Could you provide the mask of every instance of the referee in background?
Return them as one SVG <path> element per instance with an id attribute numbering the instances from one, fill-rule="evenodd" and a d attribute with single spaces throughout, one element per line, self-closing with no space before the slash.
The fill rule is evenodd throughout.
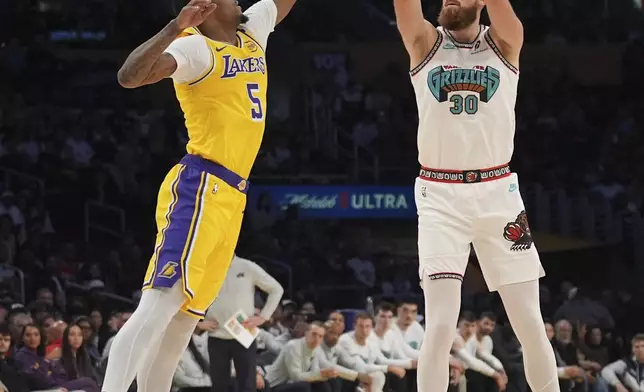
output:
<path id="1" fill-rule="evenodd" d="M 210 372 L 213 392 L 226 392 L 230 383 L 231 375 L 231 359 L 234 364 L 237 384 L 237 392 L 256 392 L 256 359 L 257 349 L 255 341 L 247 350 L 224 329 L 223 324 L 239 310 L 243 310 L 249 317 L 244 324 L 248 329 L 259 327 L 270 318 L 279 304 L 284 291 L 281 284 L 254 262 L 239 257 L 235 254 L 222 287 L 216 299 L 208 310 L 202 325 L 209 331 L 208 348 L 210 360 Z M 265 304 L 259 315 L 255 315 L 255 292 L 256 286 L 268 294 Z"/>

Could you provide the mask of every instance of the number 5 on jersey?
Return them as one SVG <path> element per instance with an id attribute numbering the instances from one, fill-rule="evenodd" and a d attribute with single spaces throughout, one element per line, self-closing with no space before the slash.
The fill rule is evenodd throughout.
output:
<path id="1" fill-rule="evenodd" d="M 264 116 L 264 111 L 262 105 L 261 99 L 255 95 L 260 91 L 260 86 L 256 83 L 247 83 L 247 89 L 248 97 L 252 105 L 251 112 L 251 117 L 253 121 L 259 121 L 263 120 Z"/>

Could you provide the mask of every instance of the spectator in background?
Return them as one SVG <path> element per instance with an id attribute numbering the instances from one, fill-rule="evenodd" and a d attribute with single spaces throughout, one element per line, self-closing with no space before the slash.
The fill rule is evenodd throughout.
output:
<path id="1" fill-rule="evenodd" d="M 598 327 L 594 327 L 590 328 L 590 333 L 587 333 L 588 329 L 582 325 L 578 332 L 579 336 L 579 348 L 581 352 L 585 357 L 586 360 L 595 362 L 599 365 L 600 369 L 607 365 L 609 362 L 609 348 L 604 344 L 602 330 Z"/>
<path id="2" fill-rule="evenodd" d="M 92 380 L 96 383 L 98 389 L 99 380 L 97 371 L 92 364 L 85 344 L 83 330 L 79 324 L 71 324 L 64 330 L 62 344 L 62 354 L 60 360 L 69 380 L 77 380 L 83 378 L 87 378 Z"/>
<path id="3" fill-rule="evenodd" d="M 375 322 L 375 327 L 372 332 L 371 337 L 375 339 L 378 343 L 381 351 L 386 358 L 401 359 L 418 359 L 418 351 L 402 340 L 400 334 L 392 330 L 394 306 L 388 303 L 380 303 L 376 309 Z"/>
<path id="4" fill-rule="evenodd" d="M 483 312 L 478 320 L 474 332 L 465 343 L 466 349 L 494 369 L 496 378 L 494 377 L 483 376 L 481 373 L 469 370 L 466 373 L 467 385 L 468 391 L 480 392 L 503 391 L 507 385 L 508 379 L 502 364 L 492 353 L 493 349 L 493 342 L 490 335 L 494 330 L 496 326 L 496 318 L 494 314 L 490 312 Z"/>
<path id="5" fill-rule="evenodd" d="M 344 332 L 346 328 L 344 315 L 341 312 L 337 311 L 334 311 L 329 314 L 328 320 L 338 325 L 341 333 L 345 333 Z"/>
<path id="6" fill-rule="evenodd" d="M 18 365 L 13 358 L 7 356 L 11 350 L 12 340 L 11 333 L 7 324 L 0 324 L 0 378 L 9 392 L 30 392 L 29 386 L 27 384 L 25 379 L 20 375 Z"/>
<path id="7" fill-rule="evenodd" d="M 304 337 L 289 341 L 274 362 L 266 368 L 266 379 L 273 390 L 277 392 L 288 391 L 323 391 L 332 387 L 325 382 L 339 376 L 345 369 L 325 360 L 325 356 L 318 353 L 325 334 L 325 330 L 321 322 L 313 322 L 309 327 Z M 355 379 L 354 373 L 350 372 L 343 377 Z"/>
<path id="8" fill-rule="evenodd" d="M 609 311 L 600 303 L 589 298 L 583 290 L 579 289 L 573 290 L 571 293 L 572 298 L 562 304 L 557 310 L 554 315 L 554 320 L 566 319 L 573 325 L 580 323 L 584 325 L 598 326 L 602 329 L 613 329 L 615 325 L 614 321 Z"/>
<path id="9" fill-rule="evenodd" d="M 75 323 L 82 329 L 83 335 L 83 344 L 86 350 L 91 362 L 93 366 L 97 365 L 101 357 L 100 352 L 98 348 L 98 338 L 96 333 L 89 319 L 85 317 L 79 317 Z"/>
<path id="10" fill-rule="evenodd" d="M 398 332 L 402 336 L 402 340 L 416 350 L 419 350 L 424 337 L 424 329 L 417 320 L 418 312 L 418 306 L 415 301 L 408 299 L 400 302 L 397 309 L 397 318 L 392 326 L 393 330 Z"/>
<path id="11" fill-rule="evenodd" d="M 452 345 L 452 354 L 465 365 L 465 374 L 459 381 L 459 386 L 462 388 L 476 387 L 470 384 L 470 379 L 481 381 L 483 376 L 493 379 L 496 383 L 500 390 L 504 390 L 507 383 L 507 380 L 502 373 L 498 372 L 486 362 L 478 357 L 478 346 L 476 343 L 476 333 L 477 325 L 476 318 L 472 312 L 467 311 L 463 311 L 459 317 L 458 324 L 458 332 Z M 472 340 L 474 340 L 474 344 L 467 344 Z"/>
<path id="12" fill-rule="evenodd" d="M 325 331 L 324 338 L 320 348 L 316 352 L 319 363 L 331 363 L 320 367 L 332 367 L 337 370 L 340 378 L 352 383 L 361 384 L 364 386 L 369 386 L 373 384 L 384 384 L 384 377 L 377 381 L 378 373 L 373 376 L 365 373 L 360 373 L 356 371 L 343 367 L 338 364 L 339 360 L 345 353 L 338 347 L 338 343 L 341 333 L 339 325 L 330 321 L 326 321 L 323 326 Z M 339 392 L 343 389 L 339 378 L 330 382 L 333 392 Z"/>
<path id="13" fill-rule="evenodd" d="M 381 303 L 376 310 L 376 318 L 375 326 L 370 336 L 378 345 L 381 352 L 386 358 L 393 359 L 417 360 L 419 353 L 408 344 L 402 340 L 402 335 L 392 330 L 393 316 L 394 306 L 387 303 Z M 388 377 L 389 386 L 395 390 L 400 391 L 409 391 L 411 392 L 416 390 L 416 376 L 412 369 L 407 371 L 404 379 L 400 379 L 396 377 Z"/>
<path id="14" fill-rule="evenodd" d="M 639 392 L 644 390 L 644 334 L 638 334 L 631 340 L 632 352 L 632 356 L 628 356 L 612 363 L 603 368 L 601 375 L 606 381 L 616 389 L 616 392 Z"/>
<path id="15" fill-rule="evenodd" d="M 210 322 L 208 345 L 210 364 L 210 372 L 214 392 L 223 392 L 228 389 L 230 381 L 230 361 L 234 362 L 238 392 L 253 392 L 256 388 L 256 365 L 257 343 L 253 342 L 250 347 L 246 348 L 224 329 L 223 325 L 241 309 L 249 317 L 244 322 L 244 326 L 249 329 L 257 328 L 270 318 L 279 304 L 284 291 L 281 285 L 271 276 L 254 262 L 239 257 L 235 255 L 231 263 L 227 274 L 218 296 L 208 310 L 204 322 Z M 268 294 L 266 302 L 259 315 L 254 315 L 254 303 L 256 286 Z"/>
<path id="16" fill-rule="evenodd" d="M 130 318 L 133 312 L 129 311 L 124 311 L 122 312 L 115 312 L 110 318 L 108 322 L 109 329 L 105 334 L 110 337 L 106 342 L 102 354 L 102 360 L 106 360 L 109 355 L 111 345 L 116 334 Z"/>
<path id="17" fill-rule="evenodd" d="M 578 348 L 572 339 L 572 335 L 573 329 L 571 323 L 566 320 L 559 320 L 555 325 L 555 333 L 553 341 L 553 345 L 558 368 L 558 374 L 562 385 L 562 389 L 567 390 L 576 390 L 574 391 L 584 390 L 584 384 L 583 380 L 585 373 L 579 363 L 579 359 L 577 354 Z"/>
<path id="18" fill-rule="evenodd" d="M 212 388 L 211 378 L 209 373 L 210 371 L 208 347 L 208 334 L 200 329 L 196 328 L 186 350 L 183 355 L 175 372 L 173 380 L 173 387 L 179 388 L 179 392 L 211 392 Z"/>
<path id="19" fill-rule="evenodd" d="M 20 306 L 11 310 L 7 316 L 7 319 L 12 336 L 12 342 L 20 342 L 22 332 L 26 325 L 33 324 L 33 319 L 27 312 L 25 308 Z"/>
<path id="20" fill-rule="evenodd" d="M 355 317 L 353 331 L 344 333 L 340 338 L 339 342 L 340 348 L 345 354 L 341 359 L 340 364 L 359 372 L 372 375 L 379 372 L 383 374 L 391 373 L 401 379 L 405 377 L 406 369 L 414 369 L 417 365 L 417 361 L 408 359 L 387 359 L 380 350 L 379 345 L 373 338 L 369 338 L 372 333 L 373 327 L 373 322 L 370 316 L 366 313 L 358 313 Z M 371 389 L 378 390 L 378 386 L 374 384 Z"/>
<path id="21" fill-rule="evenodd" d="M 49 343 L 46 347 L 45 354 L 47 359 L 57 359 L 61 357 L 62 353 L 63 336 L 68 324 L 61 320 L 55 320 L 46 330 L 46 337 L 45 341 Z"/>
<path id="22" fill-rule="evenodd" d="M 64 388 L 70 390 L 82 390 L 86 392 L 100 392 L 94 380 L 87 378 L 81 378 L 70 381 L 64 369 L 57 361 L 49 361 L 45 359 L 45 343 L 38 327 L 32 324 L 25 326 L 23 332 L 20 347 L 16 352 L 15 357 L 16 361 L 21 364 L 21 374 L 26 379 L 29 386 L 32 390 L 42 390 L 60 388 Z"/>

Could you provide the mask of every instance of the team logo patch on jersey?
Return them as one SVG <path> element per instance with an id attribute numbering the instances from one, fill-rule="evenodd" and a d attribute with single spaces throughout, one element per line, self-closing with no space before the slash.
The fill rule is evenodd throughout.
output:
<path id="1" fill-rule="evenodd" d="M 526 212 L 524 210 L 519 214 L 514 222 L 510 222 L 506 224 L 503 235 L 504 239 L 513 243 L 513 245 L 509 248 L 513 251 L 524 251 L 530 249 L 533 243 Z"/>
<path id="2" fill-rule="evenodd" d="M 443 47 L 443 49 L 450 50 L 456 49 L 456 46 L 452 43 L 446 43 Z"/>
<path id="3" fill-rule="evenodd" d="M 250 40 L 244 43 L 247 48 L 252 52 L 254 53 L 255 52 L 258 50 L 258 45 L 254 42 Z"/>
<path id="4" fill-rule="evenodd" d="M 167 262 L 161 271 L 158 275 L 158 277 L 163 278 L 169 279 L 173 277 L 177 274 L 177 270 L 178 264 L 177 262 L 169 261 L 171 262 Z"/>

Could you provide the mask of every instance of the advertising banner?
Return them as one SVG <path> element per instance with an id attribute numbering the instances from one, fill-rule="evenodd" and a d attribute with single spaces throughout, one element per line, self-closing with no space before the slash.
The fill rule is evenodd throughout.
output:
<path id="1" fill-rule="evenodd" d="M 411 219 L 416 217 L 416 209 L 413 192 L 413 187 L 377 186 L 255 186 L 251 187 L 248 199 L 247 209 L 256 210 L 260 197 L 282 211 L 287 209 L 289 205 L 298 205 L 300 212 L 300 217 L 304 219 L 343 219 L 388 218 Z"/>

